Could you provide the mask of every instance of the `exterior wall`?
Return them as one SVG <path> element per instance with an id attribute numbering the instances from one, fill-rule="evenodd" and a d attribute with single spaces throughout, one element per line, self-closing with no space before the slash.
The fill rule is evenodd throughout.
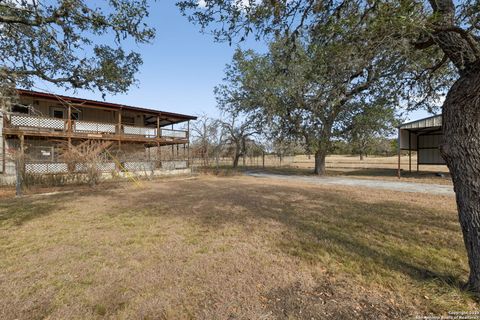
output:
<path id="1" fill-rule="evenodd" d="M 72 107 L 72 112 L 79 112 L 79 120 L 97 122 L 116 124 L 118 123 L 118 111 L 95 108 L 96 107 L 91 108 L 79 106 Z M 35 100 L 30 97 L 21 97 L 20 99 L 22 104 L 31 106 L 30 114 L 45 117 L 53 117 L 53 111 L 56 107 L 64 110 L 64 117 L 67 118 L 67 108 L 59 102 L 46 100 Z M 122 118 L 130 117 L 134 119 L 134 126 L 144 127 L 144 114 L 139 112 L 127 111 L 122 111 Z"/>
<path id="2" fill-rule="evenodd" d="M 106 155 L 99 158 L 98 169 L 102 173 L 102 177 L 129 176 L 123 171 L 125 170 L 139 176 L 152 176 L 184 173 L 185 170 L 189 170 L 187 160 L 180 157 L 180 155 L 174 159 L 170 157 L 158 158 L 157 147 L 146 148 L 143 144 L 131 143 L 129 144 L 123 144 L 120 150 L 117 149 L 115 144 L 110 152 L 113 158 Z M 81 163 L 76 164 L 73 174 L 69 174 L 69 167 L 67 163 L 62 160 L 58 142 L 53 141 L 46 139 L 39 139 L 25 138 L 24 142 L 25 158 L 25 173 L 34 179 L 31 181 L 42 182 L 53 181 L 62 183 L 77 182 L 81 182 L 85 174 L 86 166 Z M 16 177 L 14 158 L 6 156 L 5 172 L 0 173 L 0 185 L 7 185 L 14 184 Z M 15 138 L 4 139 L 7 151 L 18 149 L 19 144 L 19 140 Z"/>
<path id="3" fill-rule="evenodd" d="M 412 151 L 417 149 L 417 136 L 414 132 L 410 133 L 408 130 L 400 129 L 400 149 L 405 150 L 411 149 Z M 411 142 L 411 146 L 409 143 L 409 140 Z M 409 133 L 410 135 L 410 140 L 409 138 Z"/>
<path id="4" fill-rule="evenodd" d="M 418 138 L 418 164 L 445 164 L 445 162 L 441 155 L 439 147 L 441 142 L 442 134 L 431 134 L 427 135 L 420 135 Z"/>
<path id="5" fill-rule="evenodd" d="M 86 170 L 82 164 L 77 163 L 75 168 L 69 167 L 59 156 L 59 140 L 65 140 L 66 121 L 49 119 L 53 117 L 53 110 L 62 109 L 64 119 L 68 118 L 68 108 L 60 102 L 43 98 L 36 98 L 21 96 L 20 101 L 22 105 L 29 106 L 28 113 L 31 117 L 24 117 L 20 116 L 9 118 L 12 122 L 12 127 L 2 131 L 3 120 L 0 113 L 0 185 L 15 183 L 15 163 L 13 158 L 8 156 L 10 151 L 19 148 L 19 141 L 16 130 L 29 130 L 29 135 L 25 135 L 25 170 L 27 174 L 31 174 L 38 178 L 43 175 L 47 177 L 56 176 L 72 176 L 69 171 L 81 176 Z M 112 159 L 103 152 L 99 170 L 105 175 L 121 176 L 124 169 L 139 175 L 151 174 L 155 176 L 158 171 L 163 175 L 169 170 L 174 174 L 189 169 L 185 147 L 188 134 L 184 131 L 170 131 L 168 126 L 162 136 L 163 141 L 157 138 L 155 121 L 150 121 L 150 128 L 145 128 L 145 119 L 152 116 L 147 112 L 124 109 L 122 113 L 123 135 L 121 145 L 121 150 L 115 149 L 118 143 L 114 142 L 109 150 L 117 159 Z M 118 134 L 117 127 L 119 111 L 100 108 L 95 106 L 89 107 L 85 105 L 72 105 L 71 110 L 79 113 L 78 122 L 73 122 L 72 130 L 73 134 L 78 133 L 77 137 L 72 136 L 72 144 L 78 143 L 87 139 L 96 139 L 93 134 L 85 134 L 92 132 L 105 135 L 106 140 L 110 140 L 113 134 Z M 163 143 L 170 143 L 181 145 L 180 149 L 174 146 L 175 153 L 170 145 L 165 147 L 171 155 L 165 151 L 161 152 L 154 147 L 146 148 L 145 143 L 149 146 Z M 35 128 L 44 129 L 47 133 L 34 131 Z M 118 162 L 122 163 L 123 169 L 119 168 Z M 57 132 L 60 138 L 55 138 Z M 82 121 L 95 123 L 81 123 Z M 5 167 L 2 163 L 5 158 Z M 20 108 L 19 112 L 26 110 Z M 137 129 L 130 126 L 141 127 Z"/>

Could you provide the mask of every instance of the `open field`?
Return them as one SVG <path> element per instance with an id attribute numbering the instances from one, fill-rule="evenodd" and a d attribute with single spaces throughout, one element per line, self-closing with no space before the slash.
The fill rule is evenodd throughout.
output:
<path id="1" fill-rule="evenodd" d="M 332 176 L 344 176 L 361 179 L 365 179 L 398 180 L 397 175 L 398 158 L 395 156 L 386 157 L 380 156 L 369 156 L 360 161 L 358 156 L 344 155 L 331 155 L 326 158 L 327 175 Z M 241 160 L 239 164 L 239 170 L 256 170 L 260 169 L 267 172 L 285 174 L 294 174 L 307 175 L 312 174 L 314 166 L 314 156 L 301 155 L 284 157 L 281 163 L 278 157 L 269 155 L 265 159 L 265 167 L 263 167 L 262 157 L 252 158 L 246 158 L 245 167 Z M 416 170 L 416 155 L 412 155 L 412 172 L 409 172 L 409 160 L 408 156 L 401 156 L 402 181 L 409 182 L 415 182 L 439 184 L 451 184 L 451 178 L 447 167 L 439 165 L 421 165 L 419 173 Z M 231 167 L 232 159 L 225 158 L 220 162 L 223 168 Z M 438 172 L 444 176 L 437 176 Z M 196 161 L 197 165 L 201 162 Z"/>
<path id="2" fill-rule="evenodd" d="M 133 319 L 405 319 L 424 314 L 479 309 L 473 297 L 459 289 L 467 274 L 467 262 L 455 209 L 454 197 L 416 194 L 335 186 L 320 186 L 236 176 L 224 178 L 201 176 L 194 179 L 179 179 L 144 182 L 144 188 L 138 189 L 127 183 L 74 193 L 1 200 L 0 206 L 0 319 L 7 319 Z"/>

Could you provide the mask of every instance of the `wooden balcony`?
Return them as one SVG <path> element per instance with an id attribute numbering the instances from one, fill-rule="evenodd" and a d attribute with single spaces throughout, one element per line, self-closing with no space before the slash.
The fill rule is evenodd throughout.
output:
<path id="1" fill-rule="evenodd" d="M 167 129 L 157 126 L 157 128 L 149 127 L 143 127 L 120 124 L 96 122 L 79 120 L 72 120 L 53 118 L 34 116 L 23 114 L 11 114 L 4 118 L 4 124 L 3 133 L 6 135 L 17 135 L 47 137 L 71 138 L 76 139 L 97 139 L 123 141 L 144 142 L 152 142 L 166 144 L 183 144 L 188 142 L 188 131 Z"/>

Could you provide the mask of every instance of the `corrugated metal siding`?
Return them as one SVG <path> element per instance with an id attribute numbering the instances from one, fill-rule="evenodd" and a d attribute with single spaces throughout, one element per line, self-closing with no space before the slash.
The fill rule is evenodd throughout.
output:
<path id="1" fill-rule="evenodd" d="M 419 128 L 436 127 L 440 127 L 442 124 L 442 115 L 437 115 L 432 117 L 423 119 L 403 124 L 399 127 L 402 129 L 415 129 Z"/>
<path id="2" fill-rule="evenodd" d="M 403 149 L 407 149 L 416 150 L 417 148 L 417 136 L 415 133 L 411 133 L 411 139 L 410 137 L 411 143 L 411 147 L 410 149 L 409 142 L 409 131 L 407 130 L 400 129 L 400 148 Z"/>
<path id="3" fill-rule="evenodd" d="M 421 164 L 445 164 L 445 163 L 440 153 L 440 149 L 419 149 L 418 152 L 418 163 Z"/>
<path id="4" fill-rule="evenodd" d="M 422 135 L 418 137 L 419 148 L 437 148 L 440 146 L 441 140 L 441 135 Z"/>
<path id="5" fill-rule="evenodd" d="M 443 164 L 445 163 L 440 153 L 440 149 L 439 148 L 441 143 L 442 137 L 439 133 L 435 135 L 423 135 L 419 136 L 418 141 L 419 146 L 418 155 L 418 164 Z"/>

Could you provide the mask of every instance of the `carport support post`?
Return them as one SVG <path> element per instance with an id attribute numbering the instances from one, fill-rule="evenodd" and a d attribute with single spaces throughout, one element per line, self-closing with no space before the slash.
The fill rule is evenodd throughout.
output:
<path id="1" fill-rule="evenodd" d="M 401 173 L 400 169 L 401 165 L 401 130 L 402 129 L 398 128 L 398 134 L 397 143 L 398 147 L 397 148 L 398 159 L 398 163 L 397 174 L 399 180 L 401 177 Z"/>
<path id="2" fill-rule="evenodd" d="M 191 167 L 190 166 L 190 120 L 188 120 L 187 125 L 187 158 L 187 168 Z"/>
<path id="3" fill-rule="evenodd" d="M 412 132 L 408 131 L 409 135 L 409 171 L 411 174 L 412 169 L 411 171 L 411 149 L 412 151 L 411 146 L 411 133 Z"/>
<path id="4" fill-rule="evenodd" d="M 417 157 L 417 161 L 416 165 L 417 169 L 417 174 L 419 171 L 419 135 L 417 132 L 416 137 L 416 143 Z"/>

